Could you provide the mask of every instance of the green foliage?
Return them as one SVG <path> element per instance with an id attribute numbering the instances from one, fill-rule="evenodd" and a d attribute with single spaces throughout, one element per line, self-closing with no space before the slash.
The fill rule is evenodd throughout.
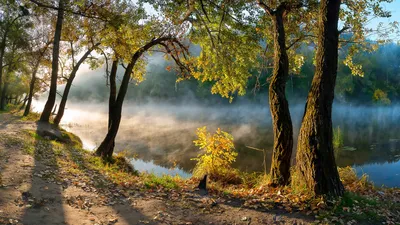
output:
<path id="1" fill-rule="evenodd" d="M 229 133 L 225 132 L 218 128 L 214 134 L 208 133 L 206 127 L 202 127 L 197 129 L 197 133 L 198 139 L 194 141 L 195 145 L 199 147 L 205 153 L 199 154 L 197 158 L 191 159 L 198 161 L 193 171 L 193 176 L 200 178 L 206 174 L 213 180 L 219 180 L 228 183 L 234 183 L 241 182 L 237 171 L 232 167 L 232 163 L 235 162 L 236 158 L 238 154 L 235 150 L 233 142 L 233 137 Z"/>
<path id="2" fill-rule="evenodd" d="M 353 75 L 363 77 L 364 73 L 363 66 L 355 61 L 354 60 L 355 55 L 360 52 L 371 52 L 376 50 L 379 43 L 383 43 L 391 41 L 389 34 L 399 32 L 397 22 L 389 23 L 390 24 L 379 23 L 376 28 L 371 29 L 368 25 L 372 17 L 381 18 L 387 18 L 391 16 L 391 13 L 384 7 L 384 3 L 389 3 L 393 0 L 351 0 L 344 2 L 345 6 L 341 7 L 340 16 L 340 20 L 343 21 L 343 26 L 340 30 L 340 34 L 343 39 L 340 43 L 340 48 L 348 48 L 346 57 L 343 62 L 351 71 Z M 367 41 L 369 36 L 375 36 L 376 40 L 374 43 Z"/>

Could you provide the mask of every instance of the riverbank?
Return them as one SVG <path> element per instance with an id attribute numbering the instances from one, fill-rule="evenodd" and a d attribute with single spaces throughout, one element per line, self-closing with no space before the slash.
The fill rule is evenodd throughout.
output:
<path id="1" fill-rule="evenodd" d="M 63 131 L 58 141 L 43 137 L 47 128 L 35 122 L 35 117 L 25 118 L 15 115 L 2 113 L 0 117 L 0 164 L 1 168 L 0 207 L 0 224 L 180 224 L 309 224 L 313 223 L 330 224 L 400 224 L 400 189 L 375 188 L 364 178 L 358 179 L 350 168 L 341 169 L 341 176 L 348 191 L 344 197 L 335 201 L 330 201 L 319 198 L 313 198 L 298 190 L 294 191 L 289 187 L 282 189 L 267 188 L 260 182 L 256 185 L 224 185 L 217 183 L 210 183 L 208 196 L 200 196 L 196 189 L 198 180 L 167 176 L 159 177 L 151 174 L 139 173 L 129 167 L 122 156 L 117 156 L 112 164 L 104 162 L 83 149 L 78 137 Z"/>

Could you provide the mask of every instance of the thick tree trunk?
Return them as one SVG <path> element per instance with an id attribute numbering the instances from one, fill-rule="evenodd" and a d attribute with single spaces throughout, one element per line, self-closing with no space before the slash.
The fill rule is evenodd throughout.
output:
<path id="1" fill-rule="evenodd" d="M 339 37 L 338 28 L 339 11 L 341 0 L 322 0 L 320 4 L 318 43 L 316 58 L 316 69 L 311 88 L 308 97 L 299 136 L 296 160 L 298 173 L 304 181 L 308 189 L 313 193 L 317 195 L 324 195 L 341 196 L 344 192 L 344 188 L 340 180 L 337 168 L 335 161 L 332 140 L 333 136 L 332 125 L 332 105 L 334 97 L 334 90 L 337 72 L 338 50 L 338 41 Z"/>
<path id="2" fill-rule="evenodd" d="M 112 64 L 111 70 L 109 78 L 110 84 L 109 110 L 108 125 L 108 132 L 105 138 L 97 150 L 96 154 L 105 158 L 109 158 L 112 156 L 115 144 L 115 138 L 117 134 L 121 117 L 122 105 L 119 111 L 116 102 L 117 95 L 116 88 L 116 76 L 118 64 L 118 60 L 114 60 Z M 118 111 L 120 112 L 118 117 Z"/>
<path id="3" fill-rule="evenodd" d="M 39 61 L 40 63 L 39 59 L 32 73 L 32 77 L 30 83 L 29 93 L 27 99 L 27 104 L 25 108 L 25 110 L 23 116 L 27 116 L 30 112 L 32 102 L 33 98 L 34 91 L 36 80 L 36 75 L 39 65 Z"/>
<path id="4" fill-rule="evenodd" d="M 288 78 L 289 65 L 288 56 L 286 50 L 286 40 L 284 26 L 283 15 L 285 11 L 285 7 L 282 4 L 277 10 L 268 12 L 272 18 L 273 24 L 274 52 L 274 69 L 269 88 L 269 102 L 271 115 L 273 123 L 274 145 L 270 174 L 270 185 L 275 186 L 280 186 L 287 185 L 290 180 L 290 174 L 291 158 L 293 147 L 293 134 L 292 123 L 287 99 L 285 93 L 286 82 Z"/>
<path id="5" fill-rule="evenodd" d="M 79 70 L 80 65 L 84 62 L 93 50 L 93 49 L 99 45 L 100 44 L 96 44 L 93 48 L 91 48 L 87 51 L 85 53 L 80 59 L 74 67 L 67 81 L 64 91 L 57 114 L 54 120 L 54 124 L 59 125 L 60 122 L 64 114 L 65 108 L 69 93 L 71 87 L 74 79 L 78 70 Z"/>
<path id="6" fill-rule="evenodd" d="M 43 111 L 40 118 L 40 121 L 47 122 L 49 122 L 53 107 L 55 103 L 56 99 L 57 87 L 58 71 L 59 51 L 62 26 L 64 15 L 64 0 L 59 0 L 59 7 L 57 19 L 54 39 L 53 46 L 52 69 L 50 89 L 48 98 Z"/>

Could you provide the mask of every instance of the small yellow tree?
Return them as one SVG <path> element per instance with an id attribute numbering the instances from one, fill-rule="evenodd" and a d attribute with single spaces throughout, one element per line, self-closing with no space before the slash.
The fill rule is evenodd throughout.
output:
<path id="1" fill-rule="evenodd" d="M 193 143 L 205 152 L 198 155 L 198 157 L 192 159 L 198 161 L 193 171 L 193 175 L 196 177 L 201 177 L 208 173 L 209 178 L 213 180 L 221 180 L 230 183 L 235 182 L 239 179 L 235 169 L 233 169 L 231 165 L 235 161 L 238 154 L 235 150 L 233 140 L 233 136 L 230 134 L 221 130 L 220 128 L 213 134 L 207 132 L 207 128 L 205 127 L 198 128 L 196 133 L 199 138 Z"/>

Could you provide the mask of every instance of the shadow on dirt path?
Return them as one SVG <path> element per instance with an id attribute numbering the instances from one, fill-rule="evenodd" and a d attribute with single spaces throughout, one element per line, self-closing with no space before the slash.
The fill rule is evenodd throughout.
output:
<path id="1" fill-rule="evenodd" d="M 59 170 L 56 157 L 53 151 L 45 151 L 48 149 L 52 149 L 53 147 L 51 143 L 37 140 L 34 144 L 34 166 L 32 170 L 31 188 L 26 192 L 22 192 L 22 199 L 28 207 L 26 209 L 22 218 L 22 223 L 25 224 L 35 225 L 46 224 L 65 224 L 65 219 L 62 192 L 62 186 L 58 184 L 56 180 Z M 37 131 L 47 129 L 42 123 L 37 123 Z"/>

